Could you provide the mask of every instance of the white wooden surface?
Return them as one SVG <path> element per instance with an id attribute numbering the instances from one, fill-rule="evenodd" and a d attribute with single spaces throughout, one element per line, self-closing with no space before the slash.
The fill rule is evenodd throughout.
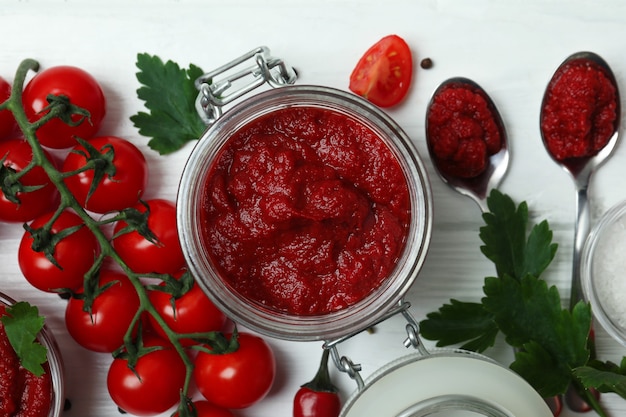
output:
<path id="1" fill-rule="evenodd" d="M 448 77 L 460 75 L 474 79 L 492 95 L 507 125 L 513 162 L 501 189 L 518 201 L 527 200 L 534 221 L 548 218 L 561 249 L 544 278 L 561 289 L 565 301 L 569 292 L 575 192 L 571 180 L 547 155 L 540 140 L 538 125 L 539 108 L 544 87 L 558 64 L 568 55 L 579 50 L 593 50 L 605 58 L 613 68 L 622 89 L 626 93 L 626 4 L 618 0 L 512 0 L 504 1 L 482 0 L 359 0 L 307 0 L 155 1 L 1 0 L 0 5 L 0 74 L 11 80 L 18 63 L 25 58 L 38 59 L 43 67 L 66 64 L 83 67 L 100 79 L 108 99 L 108 113 L 103 132 L 128 138 L 145 150 L 152 172 L 147 197 L 175 198 L 178 179 L 191 146 L 165 158 L 146 148 L 146 140 L 138 135 L 128 118 L 143 106 L 136 97 L 135 60 L 137 52 L 152 53 L 187 66 L 191 61 L 208 71 L 257 46 L 265 45 L 300 71 L 299 83 L 321 84 L 347 90 L 349 73 L 362 53 L 382 36 L 395 33 L 405 38 L 415 52 L 416 76 L 407 101 L 389 112 L 413 138 L 430 172 L 436 211 L 431 251 L 418 281 L 407 296 L 418 319 L 453 297 L 470 301 L 480 298 L 483 278 L 493 273 L 493 266 L 479 252 L 478 229 L 482 224 L 479 208 L 468 199 L 452 192 L 435 176 L 427 156 L 424 137 L 425 106 L 437 85 Z M 0 224 L 0 290 L 39 305 L 60 342 L 66 365 L 67 394 L 73 405 L 67 416 L 114 417 L 118 412 L 106 393 L 105 378 L 109 356 L 85 351 L 68 338 L 63 324 L 64 302 L 53 295 L 36 292 L 22 279 L 16 261 L 17 244 L 22 232 L 20 225 Z M 271 340 L 280 364 L 277 382 L 267 399 L 238 416 L 273 417 L 291 415 L 291 400 L 296 388 L 312 376 L 318 364 L 319 343 L 300 343 Z M 340 351 L 363 365 L 365 376 L 406 351 L 402 344 L 404 330 L 401 319 L 393 319 L 380 326 L 375 334 L 363 334 L 343 344 Z M 594 176 L 591 191 L 593 219 L 626 196 L 623 180 L 626 173 L 626 144 L 620 144 L 613 158 Z M 598 328 L 598 355 L 603 359 L 619 360 L 626 352 Z M 602 400 L 613 416 L 626 415 L 626 401 L 607 394 Z M 502 342 L 488 354 L 508 365 L 512 355 Z M 347 395 L 356 386 L 344 375 L 337 375 L 337 381 Z M 434 61 L 433 69 L 422 70 L 417 63 L 427 56 Z M 565 410 L 564 417 L 577 415 Z"/>

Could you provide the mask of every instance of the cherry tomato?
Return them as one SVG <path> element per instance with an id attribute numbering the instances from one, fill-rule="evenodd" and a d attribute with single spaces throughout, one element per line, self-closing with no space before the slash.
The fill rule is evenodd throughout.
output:
<path id="1" fill-rule="evenodd" d="M 7 139 L 14 136 L 17 131 L 17 125 L 12 113 L 10 110 L 5 109 L 5 110 L 0 111 L 0 139 Z M 0 77 L 0 103 L 4 102 L 10 97 L 11 93 L 11 86 L 9 82 L 4 79 L 5 78 Z"/>
<path id="2" fill-rule="evenodd" d="M 90 350 L 100 352 L 112 352 L 122 346 L 124 336 L 140 306 L 139 298 L 135 289 L 127 276 L 119 272 L 104 269 L 100 271 L 99 286 L 109 283 L 114 284 L 98 295 L 93 302 L 91 314 L 83 310 L 84 300 L 76 298 L 70 298 L 65 313 L 65 321 L 68 332 L 77 343 Z"/>
<path id="3" fill-rule="evenodd" d="M 152 304 L 156 310 L 170 328 L 178 334 L 193 333 L 200 333 L 216 331 L 220 331 L 223 327 L 226 321 L 226 316 L 213 303 L 200 288 L 198 284 L 194 283 L 192 288 L 181 296 L 175 299 L 173 306 L 171 300 L 173 295 L 165 292 L 154 290 L 149 293 L 149 297 Z M 152 316 L 148 316 L 152 327 L 160 336 L 167 338 L 166 333 Z M 181 339 L 181 343 L 188 346 L 195 343 L 192 339 Z M 164 288 L 165 283 L 161 284 Z"/>
<path id="4" fill-rule="evenodd" d="M 248 333 L 239 333 L 239 348 L 234 352 L 222 354 L 212 354 L 200 351 L 195 359 L 194 380 L 200 392 L 209 402 L 228 409 L 239 409 L 249 407 L 264 398 L 271 389 L 275 376 L 276 368 L 274 355 L 272 349 L 261 337 Z"/>
<path id="5" fill-rule="evenodd" d="M 0 221 L 11 222 L 27 222 L 54 209 L 58 206 L 60 199 L 57 188 L 53 185 L 42 167 L 35 167 L 18 180 L 24 186 L 38 186 L 42 187 L 32 191 L 16 193 L 19 205 L 9 200 L 4 192 L 0 193 Z M 33 155 L 30 145 L 21 137 L 0 142 L 0 158 L 4 157 L 4 166 L 16 171 L 21 171 L 31 162 Z M 47 157 L 52 160 L 52 156 L 46 153 Z"/>
<path id="6" fill-rule="evenodd" d="M 90 117 L 76 126 L 71 126 L 57 118 L 51 120 L 40 127 L 36 133 L 41 145 L 56 149 L 63 149 L 76 145 L 75 137 L 88 139 L 96 135 L 99 130 L 106 111 L 106 100 L 100 85 L 92 75 L 82 69 L 70 66 L 56 66 L 44 70 L 34 76 L 24 88 L 22 100 L 25 112 L 30 121 L 37 121 L 47 112 L 46 108 L 49 104 L 47 100 L 48 95 L 63 96 L 69 98 L 70 103 L 89 112 Z M 73 115 L 71 119 L 75 122 L 81 119 L 79 115 Z"/>
<path id="7" fill-rule="evenodd" d="M 138 358 L 134 371 L 129 367 L 126 359 L 118 358 L 114 359 L 109 369 L 107 377 L 107 388 L 112 399 L 118 407 L 127 412 L 137 416 L 149 416 L 163 413 L 178 403 L 180 398 L 180 391 L 183 387 L 185 381 L 186 369 L 182 359 L 166 340 L 154 337 L 144 337 L 143 342 L 145 347 L 159 346 L 163 349 L 154 350 Z"/>
<path id="8" fill-rule="evenodd" d="M 137 273 L 158 273 L 175 274 L 185 267 L 185 261 L 178 235 L 176 217 L 176 206 L 173 202 L 162 199 L 153 199 L 146 202 L 150 209 L 150 213 L 148 217 L 148 227 L 159 241 L 155 245 L 135 231 L 118 236 L 113 241 L 113 246 L 127 265 Z M 119 221 L 114 225 L 114 235 L 127 226 L 127 222 Z M 147 208 L 142 204 L 138 204 L 134 207 L 143 213 Z"/>
<path id="9" fill-rule="evenodd" d="M 221 407 L 214 405 L 207 401 L 199 400 L 201 401 L 194 401 L 193 404 L 196 410 L 196 417 L 235 417 L 235 414 L 231 411 Z M 173 417 L 179 417 L 178 411 Z"/>
<path id="10" fill-rule="evenodd" d="M 349 89 L 373 103 L 381 107 L 391 107 L 402 101 L 407 94 L 412 79 L 413 65 L 411 50 L 405 41 L 397 35 L 390 35 L 383 38 L 367 50 L 355 67 L 350 77 Z"/>
<path id="11" fill-rule="evenodd" d="M 147 185 L 148 177 L 148 169 L 145 157 L 137 147 L 127 140 L 113 136 L 101 136 L 88 141 L 96 150 L 103 154 L 114 152 L 112 163 L 115 171 L 112 175 L 104 174 L 100 180 L 93 194 L 87 199 L 89 191 L 92 186 L 95 171 L 91 169 L 70 176 L 65 179 L 65 183 L 80 204 L 87 209 L 96 213 L 104 213 L 121 210 L 134 205 L 141 197 Z M 85 156 L 86 149 L 81 145 L 77 145 L 67 156 L 63 164 L 62 171 L 66 173 L 80 170 L 86 165 L 88 160 Z"/>
<path id="12" fill-rule="evenodd" d="M 64 237 L 54 245 L 53 256 L 58 266 L 53 263 L 40 251 L 35 251 L 32 247 L 34 240 L 30 232 L 26 231 L 22 237 L 18 251 L 18 260 L 19 266 L 24 276 L 30 284 L 42 291 L 51 292 L 61 289 L 79 290 L 83 283 L 84 275 L 92 266 L 100 251 L 100 247 L 96 238 L 88 228 L 84 226 L 76 231 Z M 67 229 L 84 224 L 82 219 L 73 212 L 63 211 L 54 222 L 50 231 L 55 235 Z M 35 219 L 29 226 L 33 229 L 38 229 L 46 224 L 54 214 L 51 212 Z"/>

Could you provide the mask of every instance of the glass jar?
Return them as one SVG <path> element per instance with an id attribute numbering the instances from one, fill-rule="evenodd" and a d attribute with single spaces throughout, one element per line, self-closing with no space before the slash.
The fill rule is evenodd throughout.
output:
<path id="1" fill-rule="evenodd" d="M 178 225 L 181 244 L 189 267 L 199 283 L 215 304 L 236 322 L 246 327 L 272 337 L 290 340 L 327 340 L 365 329 L 384 318 L 390 309 L 401 300 L 416 278 L 425 259 L 431 236 L 432 220 L 432 199 L 430 186 L 422 160 L 408 136 L 388 115 L 362 98 L 340 90 L 318 86 L 284 86 L 252 96 L 237 104 L 227 111 L 206 131 L 193 150 L 183 171 L 178 194 Z M 370 129 L 386 144 L 400 164 L 408 186 L 411 215 L 404 247 L 395 267 L 387 279 L 362 300 L 344 309 L 321 315 L 293 315 L 270 309 L 251 301 L 232 290 L 218 274 L 203 243 L 200 219 L 203 208 L 201 199 L 207 178 L 213 163 L 233 133 L 252 121 L 275 111 L 296 106 L 313 107 L 334 112 L 354 120 Z"/>
<path id="2" fill-rule="evenodd" d="M 479 354 L 460 350 L 443 349 L 426 353 L 414 353 L 398 359 L 381 368 L 369 377 L 362 388 L 355 392 L 346 402 L 339 417 L 358 417 L 366 415 L 373 415 L 381 417 L 449 417 L 453 416 L 524 417 L 552 417 L 553 415 L 546 403 L 532 387 L 518 375 L 489 358 Z"/>
<path id="3" fill-rule="evenodd" d="M 59 417 L 62 413 L 65 401 L 65 393 L 62 356 L 59 348 L 53 335 L 45 325 L 38 335 L 38 340 L 47 350 L 47 363 L 52 384 L 51 403 L 48 417 Z M 7 295 L 0 292 L 0 305 L 9 306 L 15 305 L 16 301 Z"/>
<path id="4" fill-rule="evenodd" d="M 626 347 L 626 310 L 624 300 L 626 286 L 622 275 L 626 265 L 624 257 L 624 250 L 626 246 L 626 201 L 622 201 L 608 210 L 591 230 L 585 242 L 581 256 L 581 285 L 584 298 L 590 303 L 594 317 L 613 339 Z"/>

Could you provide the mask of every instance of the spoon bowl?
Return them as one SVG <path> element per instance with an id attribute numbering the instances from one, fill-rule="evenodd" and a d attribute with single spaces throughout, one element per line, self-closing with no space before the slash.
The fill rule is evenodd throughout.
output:
<path id="1" fill-rule="evenodd" d="M 505 126 L 497 108 L 492 100 L 482 87 L 472 80 L 464 77 L 453 77 L 441 83 L 434 93 L 428 106 L 426 120 L 426 133 L 428 149 L 436 171 L 443 182 L 459 193 L 469 197 L 477 203 L 483 212 L 487 212 L 486 198 L 491 190 L 499 186 L 507 171 L 510 157 Z M 481 96 L 487 103 L 488 107 L 499 130 L 502 141 L 501 149 L 489 157 L 488 165 L 484 171 L 475 177 L 466 178 L 449 174 L 438 168 L 437 159 L 429 135 L 429 116 L 434 100 L 442 90 L 451 86 L 457 86 L 465 88 Z"/>
<path id="2" fill-rule="evenodd" d="M 615 88 L 616 94 L 616 117 L 613 126 L 613 134 L 603 148 L 597 153 L 588 157 L 574 158 L 559 160 L 549 151 L 545 132 L 542 126 L 541 130 L 542 140 L 551 158 L 572 176 L 573 180 L 577 183 L 584 184 L 589 182 L 589 178 L 596 169 L 605 162 L 607 158 L 611 155 L 618 141 L 619 136 L 620 118 L 621 108 L 617 81 L 610 67 L 606 61 L 596 53 L 585 51 L 581 51 L 573 54 L 566 58 L 558 67 L 549 83 L 543 98 L 541 108 L 540 120 L 544 120 L 544 114 L 548 98 L 549 88 L 552 83 L 565 67 L 577 61 L 585 61 L 589 62 L 597 68 L 601 70 Z"/>

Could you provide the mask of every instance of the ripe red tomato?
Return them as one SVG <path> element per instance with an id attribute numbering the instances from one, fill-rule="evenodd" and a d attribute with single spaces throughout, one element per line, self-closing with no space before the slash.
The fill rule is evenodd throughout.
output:
<path id="1" fill-rule="evenodd" d="M 235 417 L 235 414 L 231 411 L 215 405 L 207 401 L 194 401 L 193 404 L 196 410 L 196 417 Z M 178 411 L 173 417 L 179 417 Z"/>
<path id="2" fill-rule="evenodd" d="M 226 316 L 213 303 L 202 290 L 197 283 L 194 283 L 192 288 L 180 297 L 175 299 L 173 306 L 172 303 L 172 295 L 168 293 L 154 290 L 149 292 L 149 297 L 152 304 L 156 310 L 170 328 L 178 334 L 195 333 L 202 333 L 222 330 L 226 320 Z M 162 337 L 167 337 L 166 333 L 150 314 L 149 319 L 153 329 Z M 196 343 L 191 339 L 181 339 L 182 345 L 190 345 Z"/>
<path id="3" fill-rule="evenodd" d="M 121 210 L 134 205 L 141 197 L 147 185 L 148 177 L 148 169 L 145 157 L 137 147 L 127 140 L 113 136 L 104 136 L 91 139 L 87 142 L 103 154 L 114 152 L 112 163 L 114 167 L 114 172 L 110 177 L 107 173 L 101 178 L 95 191 L 87 200 L 88 194 L 93 182 L 95 170 L 90 169 L 65 178 L 65 183 L 80 204 L 87 209 L 96 213 L 104 213 Z M 81 145 L 77 145 L 67 156 L 63 164 L 62 171 L 66 173 L 82 169 L 89 162 L 85 155 L 86 149 Z"/>
<path id="4" fill-rule="evenodd" d="M 44 170 L 40 167 L 35 167 L 18 180 L 24 186 L 42 186 L 41 188 L 27 192 L 17 192 L 16 196 L 19 200 L 19 204 L 10 201 L 4 192 L 0 193 L 0 221 L 11 222 L 27 222 L 56 208 L 60 201 L 58 190 L 51 182 Z M 0 158 L 5 157 L 4 166 L 15 171 L 21 171 L 31 162 L 33 155 L 30 145 L 22 138 L 0 141 Z M 47 157 L 52 160 L 52 156 L 46 153 Z"/>
<path id="5" fill-rule="evenodd" d="M 180 391 L 185 383 L 186 369 L 183 360 L 167 341 L 156 337 L 144 337 L 143 341 L 144 347 L 159 346 L 164 347 L 140 356 L 136 363 L 134 371 L 129 367 L 126 359 L 116 358 L 112 362 L 107 375 L 107 386 L 110 396 L 117 406 L 126 412 L 138 416 L 149 416 L 163 413 L 178 403 L 180 399 Z"/>
<path id="6" fill-rule="evenodd" d="M 126 275 L 119 272 L 104 269 L 100 271 L 99 284 L 101 286 L 114 281 L 114 284 L 96 297 L 93 303 L 91 315 L 83 310 L 84 301 L 77 298 L 71 298 L 68 303 L 65 314 L 65 321 L 68 332 L 77 343 L 86 348 L 98 352 L 112 352 L 123 345 L 124 336 L 140 306 L 140 300 L 134 287 Z"/>
<path id="7" fill-rule="evenodd" d="M 271 389 L 275 376 L 276 368 L 274 355 L 270 346 L 261 337 L 248 333 L 239 333 L 239 349 L 231 353 L 219 354 L 212 354 L 200 351 L 195 359 L 194 380 L 200 392 L 209 402 L 228 409 L 239 409 L 249 407 L 264 398 Z"/>
<path id="8" fill-rule="evenodd" d="M 406 95 L 412 80 L 413 64 L 411 50 L 405 41 L 397 35 L 390 35 L 383 38 L 367 50 L 355 67 L 350 77 L 349 89 L 373 103 L 381 107 L 391 107 L 402 101 Z"/>
<path id="9" fill-rule="evenodd" d="M 84 275 L 91 267 L 100 251 L 100 247 L 96 238 L 88 228 L 84 226 L 76 231 L 66 236 L 56 243 L 54 247 L 53 258 L 57 261 L 58 266 L 49 261 L 43 252 L 35 251 L 32 247 L 34 240 L 30 232 L 26 231 L 22 237 L 18 251 L 18 263 L 23 274 L 30 284 L 42 291 L 51 292 L 62 289 L 78 290 L 83 284 Z M 67 229 L 83 224 L 82 219 L 73 212 L 64 211 L 54 222 L 50 231 L 55 234 Z M 37 229 L 45 225 L 51 218 L 54 213 L 50 212 L 35 219 L 29 226 L 33 229 Z"/>
<path id="10" fill-rule="evenodd" d="M 135 231 L 118 236 L 112 242 L 115 249 L 127 265 L 134 271 L 138 273 L 158 273 L 175 274 L 185 267 L 185 261 L 178 235 L 176 217 L 176 206 L 173 202 L 162 199 L 155 199 L 146 201 L 150 209 L 150 213 L 148 217 L 148 226 L 158 240 L 157 244 L 152 243 Z M 118 221 L 114 227 L 114 235 L 128 225 L 125 221 Z M 134 206 L 141 212 L 146 212 L 146 207 L 142 204 L 138 204 Z"/>
<path id="11" fill-rule="evenodd" d="M 77 126 L 71 126 L 65 123 L 60 119 L 53 119 L 39 128 L 36 133 L 41 145 L 56 149 L 63 149 L 76 145 L 75 135 L 85 140 L 95 136 L 99 130 L 106 111 L 106 100 L 100 85 L 92 75 L 82 69 L 70 66 L 56 66 L 44 70 L 34 76 L 25 86 L 22 99 L 25 112 L 31 122 L 38 120 L 48 111 L 44 110 L 48 105 L 47 96 L 51 95 L 68 97 L 71 103 L 89 112 L 90 118 L 85 120 Z M 79 115 L 73 115 L 71 119 L 75 122 L 81 119 Z"/>
<path id="12" fill-rule="evenodd" d="M 5 110 L 0 111 L 0 140 L 9 138 L 14 136 L 17 132 L 17 125 L 12 113 L 10 110 L 5 109 Z M 0 103 L 4 102 L 10 97 L 11 93 L 11 86 L 9 82 L 4 79 L 5 78 L 0 77 Z"/>

